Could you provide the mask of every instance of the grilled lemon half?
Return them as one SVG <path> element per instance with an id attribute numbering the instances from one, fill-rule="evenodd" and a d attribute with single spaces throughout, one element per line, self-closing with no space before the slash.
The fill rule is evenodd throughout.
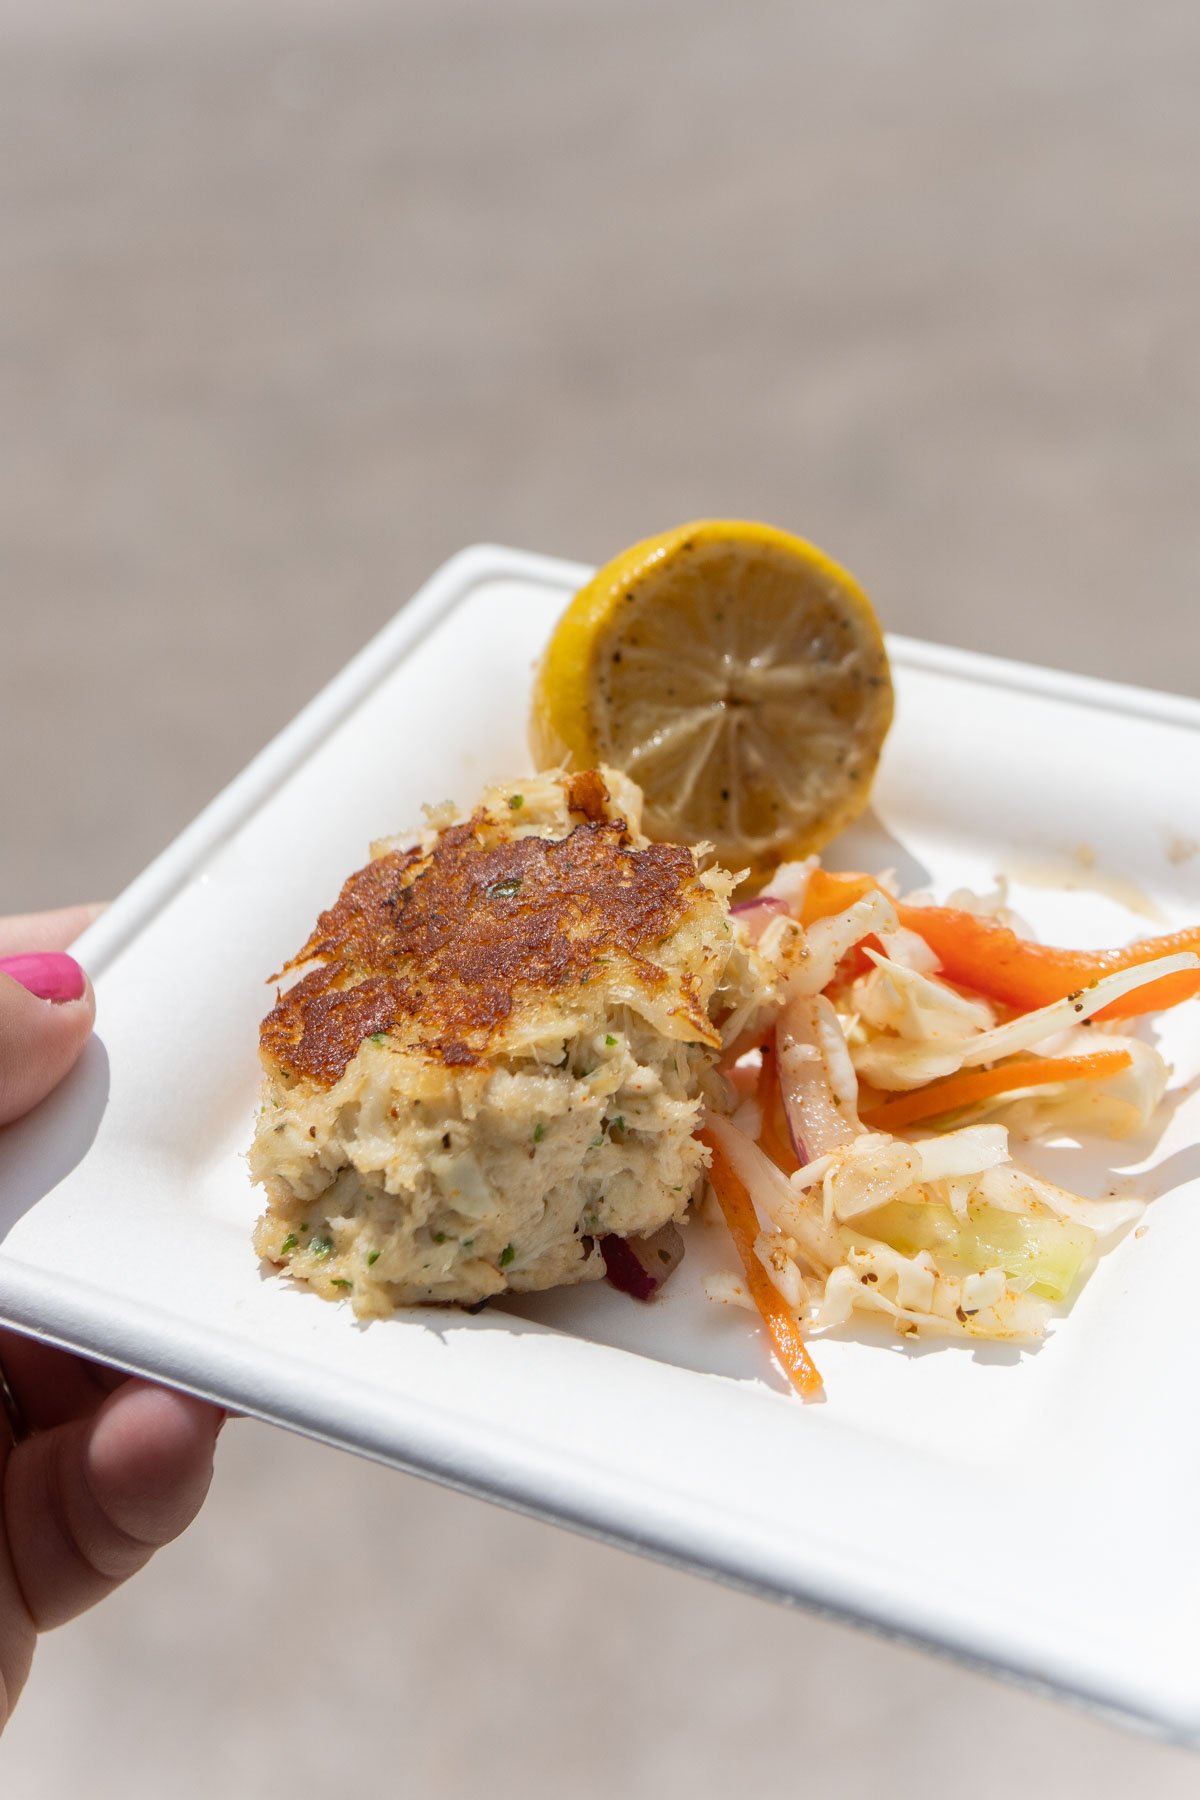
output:
<path id="1" fill-rule="evenodd" d="M 712 843 L 722 863 L 762 879 L 781 861 L 816 851 L 862 812 L 894 708 L 888 656 L 872 605 L 851 576 L 815 547 L 772 526 L 744 521 L 700 521 L 641 542 L 608 563 L 573 599 L 555 629 L 535 678 L 530 727 L 531 749 L 540 767 L 586 768 L 605 761 L 632 776 L 646 796 L 643 830 L 659 840 Z"/>

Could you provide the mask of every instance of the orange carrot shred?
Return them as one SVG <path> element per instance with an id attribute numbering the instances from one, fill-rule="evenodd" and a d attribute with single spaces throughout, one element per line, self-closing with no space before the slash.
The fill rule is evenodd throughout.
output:
<path id="1" fill-rule="evenodd" d="M 1200 952 L 1200 926 L 1105 951 L 1065 949 L 1024 940 L 997 919 L 954 908 L 894 903 L 900 923 L 920 935 L 938 957 L 943 977 L 1022 1014 L 1064 998 L 1110 974 L 1180 952 Z M 1129 1017 L 1167 1008 L 1200 994 L 1200 969 L 1160 978 L 1128 993 L 1094 1015 L 1100 1020 Z M 844 909 L 878 885 L 869 875 L 832 873 L 818 868 L 810 878 L 800 916 L 805 925 Z"/>
<path id="2" fill-rule="evenodd" d="M 815 868 L 809 877 L 799 915 L 801 923 L 807 926 L 822 918 L 841 912 L 880 886 L 872 877 L 862 874 L 832 872 L 821 868 Z"/>
<path id="3" fill-rule="evenodd" d="M 1024 940 L 998 921 L 956 909 L 899 905 L 897 909 L 902 924 L 920 934 L 940 960 L 943 976 L 1020 1012 L 1031 1011 L 1064 998 L 1110 974 L 1183 951 L 1200 952 L 1200 926 L 1101 952 L 1063 949 Z M 1100 1020 L 1129 1017 L 1170 1007 L 1200 993 L 1199 970 L 1181 972 L 1143 985 L 1103 1008 L 1095 1017 Z"/>
<path id="4" fill-rule="evenodd" d="M 968 1105 L 1015 1090 L 1079 1079 L 1100 1080 L 1119 1073 L 1133 1063 L 1129 1051 L 1115 1049 L 1076 1056 L 1054 1057 L 1024 1057 L 987 1069 L 965 1070 L 864 1108 L 860 1115 L 863 1123 L 873 1130 L 893 1132 L 913 1124 L 954 1112 Z"/>
<path id="5" fill-rule="evenodd" d="M 767 1328 L 776 1355 L 786 1374 L 804 1398 L 814 1398 L 823 1391 L 822 1380 L 806 1349 L 797 1320 L 769 1278 L 753 1248 L 760 1228 L 747 1190 L 714 1137 L 705 1130 L 698 1135 L 712 1153 L 710 1179 L 744 1269 L 749 1290 Z"/>
<path id="6" fill-rule="evenodd" d="M 776 1059 L 773 1050 L 768 1046 L 762 1050 L 762 1063 L 755 1096 L 760 1108 L 762 1121 L 759 1139 L 759 1146 L 785 1174 L 792 1174 L 801 1165 L 793 1149 L 784 1111 Z"/>

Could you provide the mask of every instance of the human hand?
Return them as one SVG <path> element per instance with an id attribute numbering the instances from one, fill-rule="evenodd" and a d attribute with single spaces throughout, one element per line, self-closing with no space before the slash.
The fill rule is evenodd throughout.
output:
<path id="1" fill-rule="evenodd" d="M 28 1676 L 37 1634 L 73 1618 L 113 1590 L 191 1522 L 203 1502 L 211 1479 L 214 1442 L 224 1416 L 218 1407 L 87 1362 L 42 1343 L 0 1329 L 0 1706 L 1 1731 Z M 66 1074 L 86 1044 L 95 1014 L 91 986 L 65 948 L 100 909 L 79 907 L 0 921 L 0 1128 L 32 1109 Z"/>

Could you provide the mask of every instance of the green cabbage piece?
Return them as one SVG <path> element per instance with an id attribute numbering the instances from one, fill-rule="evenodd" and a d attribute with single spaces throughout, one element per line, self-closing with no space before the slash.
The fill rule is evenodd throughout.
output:
<path id="1" fill-rule="evenodd" d="M 1029 1292 L 1047 1300 L 1060 1301 L 1069 1295 L 1094 1247 L 1096 1234 L 1084 1226 L 1043 1213 L 1036 1215 L 1013 1212 L 984 1204 L 969 1205 L 966 1218 L 958 1218 L 947 1205 L 896 1200 L 854 1221 L 856 1231 L 873 1237 L 909 1257 L 928 1250 L 942 1273 L 981 1272 L 999 1266 L 1008 1278 L 1032 1278 Z"/>

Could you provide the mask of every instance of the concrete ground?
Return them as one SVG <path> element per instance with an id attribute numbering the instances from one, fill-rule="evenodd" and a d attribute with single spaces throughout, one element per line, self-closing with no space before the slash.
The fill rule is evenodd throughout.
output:
<path id="1" fill-rule="evenodd" d="M 810 534 L 857 570 L 892 629 L 1195 693 L 1198 640 L 1200 12 L 1182 0 L 857 1 L 583 0 L 258 0 L 2 0 L 0 16 L 0 909 L 114 893 L 451 551 L 483 537 L 594 560 L 650 530 L 698 513 L 757 514 Z M 225 1432 L 212 1501 L 191 1534 L 110 1605 L 49 1639 L 0 1758 L 6 1800 L 209 1800 L 390 1792 L 436 1800 L 480 1790 L 512 1797 L 945 1793 L 1163 1800 L 1196 1792 L 1196 1761 L 921 1656 L 731 1594 L 240 1421 Z"/>

